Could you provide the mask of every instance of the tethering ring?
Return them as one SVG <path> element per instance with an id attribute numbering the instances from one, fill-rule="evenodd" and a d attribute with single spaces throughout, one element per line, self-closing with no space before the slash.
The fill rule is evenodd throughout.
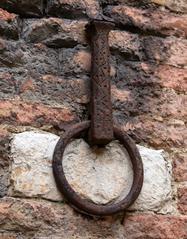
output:
<path id="1" fill-rule="evenodd" d="M 132 186 L 128 194 L 121 201 L 117 202 L 113 202 L 106 205 L 99 205 L 92 202 L 87 199 L 82 198 L 75 192 L 66 179 L 65 174 L 63 168 L 63 157 L 64 151 L 67 145 L 74 139 L 80 137 L 82 133 L 87 133 L 90 127 L 90 121 L 86 121 L 79 123 L 72 126 L 71 129 L 64 133 L 64 134 L 58 141 L 54 151 L 52 164 L 54 176 L 59 190 L 63 195 L 66 200 L 71 204 L 71 206 L 83 213 L 86 214 L 98 216 L 102 216 L 111 215 L 122 211 L 129 207 L 137 198 L 140 193 L 143 183 L 143 164 L 138 150 L 136 145 L 130 137 L 122 131 L 119 127 L 115 126 L 113 127 L 114 137 L 116 139 L 123 145 L 129 154 L 133 169 L 133 181 Z"/>

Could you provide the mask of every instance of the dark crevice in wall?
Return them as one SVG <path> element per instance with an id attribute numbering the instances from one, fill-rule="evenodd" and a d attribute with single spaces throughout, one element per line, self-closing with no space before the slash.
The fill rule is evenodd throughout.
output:
<path id="1" fill-rule="evenodd" d="M 43 0 L 43 13 L 45 17 L 47 14 L 47 4 L 48 0 Z"/>
<path id="2" fill-rule="evenodd" d="M 101 4 L 99 4 L 103 7 L 101 8 L 104 8 L 109 5 L 115 6 L 120 5 L 124 5 L 132 7 L 135 7 L 143 9 L 147 9 L 154 10 L 160 8 L 160 5 L 158 5 L 154 3 L 152 3 L 148 0 L 137 1 L 137 0 L 128 1 L 124 0 L 123 2 L 121 1 L 115 0 L 117 1 L 113 0 L 112 1 L 108 0 L 101 0 Z"/>
<path id="3" fill-rule="evenodd" d="M 116 23 L 116 27 L 115 30 L 126 31 L 130 33 L 137 34 L 141 36 L 139 37 L 144 36 L 153 36 L 157 37 L 166 38 L 167 36 L 163 34 L 158 32 L 155 30 L 145 30 L 135 26 L 131 25 L 125 25 L 118 23 Z"/>

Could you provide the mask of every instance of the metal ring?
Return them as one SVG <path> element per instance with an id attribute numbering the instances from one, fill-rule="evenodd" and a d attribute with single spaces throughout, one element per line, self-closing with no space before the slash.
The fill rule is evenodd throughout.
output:
<path id="1" fill-rule="evenodd" d="M 119 202 L 106 205 L 99 205 L 87 200 L 80 197 L 72 188 L 69 184 L 65 176 L 64 171 L 62 165 L 63 155 L 65 148 L 70 141 L 74 138 L 78 137 L 82 133 L 88 131 L 90 125 L 90 121 L 84 121 L 84 122 L 76 124 L 67 132 L 60 138 L 55 148 L 53 158 L 53 171 L 56 183 L 60 191 L 71 205 L 73 207 L 86 214 L 92 215 L 103 216 L 114 214 L 126 209 L 135 201 L 140 193 L 142 187 L 143 181 L 143 166 L 141 158 L 138 150 L 135 144 L 130 137 L 120 130 L 118 127 L 114 126 L 114 137 L 119 140 L 121 144 L 125 147 L 130 157 L 132 163 L 134 176 L 132 186 L 127 196 Z"/>

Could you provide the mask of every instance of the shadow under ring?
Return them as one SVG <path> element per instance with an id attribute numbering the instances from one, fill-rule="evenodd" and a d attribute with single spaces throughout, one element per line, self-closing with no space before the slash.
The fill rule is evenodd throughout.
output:
<path id="1" fill-rule="evenodd" d="M 82 133 L 87 132 L 90 126 L 90 121 L 86 121 L 73 125 L 70 130 L 67 131 L 58 141 L 54 151 L 52 164 L 53 168 L 53 172 L 58 189 L 62 193 L 64 197 L 72 207 L 85 214 L 98 216 L 102 216 L 111 215 L 122 211 L 128 208 L 137 198 L 140 193 L 142 187 L 143 181 L 143 166 L 142 162 L 141 157 L 137 148 L 136 145 L 131 138 L 120 129 L 115 126 L 113 127 L 114 133 L 114 137 L 124 146 L 128 153 L 133 167 L 133 181 L 132 186 L 129 192 L 125 197 L 125 198 L 118 202 L 117 203 L 113 202 L 106 205 L 102 205 L 96 204 L 86 199 L 81 198 L 72 188 L 66 179 L 65 174 L 63 168 L 63 154 L 66 147 L 72 140 L 80 136 Z"/>

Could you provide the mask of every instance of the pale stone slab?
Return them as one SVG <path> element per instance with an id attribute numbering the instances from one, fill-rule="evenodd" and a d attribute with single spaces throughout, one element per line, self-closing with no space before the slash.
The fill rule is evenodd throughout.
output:
<path id="1" fill-rule="evenodd" d="M 91 149 L 87 143 L 81 139 L 77 139 L 70 143 L 66 149 L 64 155 L 64 161 L 63 166 L 68 181 L 71 185 L 82 197 L 90 199 L 94 202 L 100 204 L 105 204 L 114 200 L 118 201 L 127 194 L 132 184 L 133 173 L 129 157 L 126 151 L 117 141 L 113 141 L 103 149 L 95 147 Z M 12 158 L 10 195 L 28 197 L 39 197 L 55 201 L 59 201 L 63 199 L 56 187 L 52 171 L 52 157 L 54 149 L 59 137 L 51 133 L 41 132 L 29 131 L 14 135 L 11 144 L 11 156 Z M 141 194 L 137 200 L 131 208 L 133 210 L 150 210 L 157 211 L 163 208 L 171 196 L 171 163 L 163 157 L 163 150 L 155 150 L 141 146 L 138 146 L 144 165 L 144 182 Z"/>
<path id="2" fill-rule="evenodd" d="M 68 181 L 71 185 L 82 197 L 91 199 L 94 202 L 100 204 L 106 204 L 113 200 L 118 198 L 122 194 L 126 195 L 129 191 L 132 184 L 132 168 L 129 157 L 127 152 L 118 142 L 114 141 L 109 144 L 104 148 L 94 147 L 92 150 L 89 146 L 84 140 L 78 139 L 71 143 L 71 146 L 66 148 L 65 155 L 63 166 Z"/>
<path id="3" fill-rule="evenodd" d="M 47 133 L 29 131 L 27 132 L 20 133 L 14 136 L 11 145 L 12 162 L 11 173 L 11 183 L 12 185 L 10 194 L 15 196 L 36 197 L 41 197 L 46 199 L 50 199 L 55 201 L 62 200 L 61 194 L 57 190 L 54 179 L 51 165 L 54 148 L 59 138 L 59 137 L 53 134 Z"/>

